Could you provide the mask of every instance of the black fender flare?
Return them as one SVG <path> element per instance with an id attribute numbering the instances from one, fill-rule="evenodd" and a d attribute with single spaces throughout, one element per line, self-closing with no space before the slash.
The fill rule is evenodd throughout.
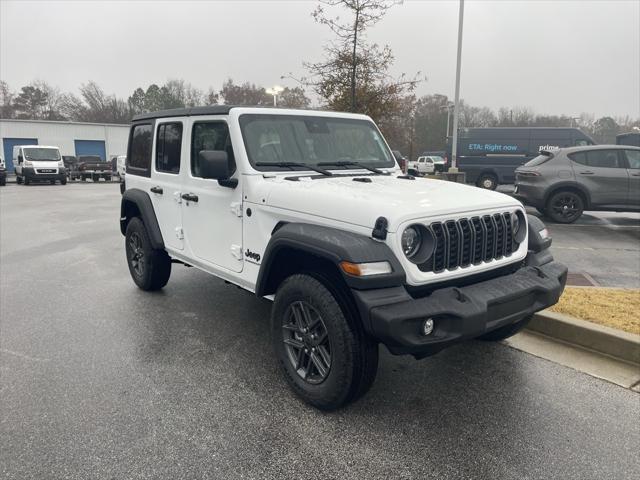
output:
<path id="1" fill-rule="evenodd" d="M 125 190 L 122 196 L 121 203 L 120 228 L 122 234 L 125 235 L 127 226 L 132 217 L 131 213 L 132 206 L 136 206 L 133 210 L 138 212 L 144 224 L 154 249 L 164 249 L 164 244 L 162 235 L 150 197 L 145 191 L 133 188 Z"/>
<path id="2" fill-rule="evenodd" d="M 266 248 L 258 275 L 255 292 L 257 296 L 265 295 L 270 275 L 278 266 L 275 262 L 279 252 L 285 249 L 293 249 L 331 262 L 342 275 L 349 288 L 360 289 L 385 288 L 404 284 L 406 279 L 404 270 L 395 255 L 387 244 L 364 235 L 329 227 L 317 225 L 300 223 L 287 223 L 280 227 L 272 236 Z M 392 269 L 392 273 L 365 277 L 358 277 L 346 274 L 341 269 L 339 264 L 342 260 L 354 263 L 362 263 L 388 261 Z"/>
<path id="3" fill-rule="evenodd" d="M 574 181 L 563 181 L 558 183 L 551 185 L 547 190 L 544 195 L 543 204 L 546 208 L 546 205 L 551 196 L 557 192 L 564 189 L 571 189 L 579 191 L 583 195 L 585 199 L 585 209 L 591 206 L 591 200 L 589 192 L 586 188 L 582 186 L 578 183 Z"/>

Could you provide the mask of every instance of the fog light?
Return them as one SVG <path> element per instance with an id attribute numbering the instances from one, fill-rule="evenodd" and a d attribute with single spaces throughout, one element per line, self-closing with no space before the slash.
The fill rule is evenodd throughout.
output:
<path id="1" fill-rule="evenodd" d="M 434 328 L 434 320 L 430 318 L 425 320 L 424 320 L 421 331 L 422 335 L 427 336 L 431 334 Z"/>

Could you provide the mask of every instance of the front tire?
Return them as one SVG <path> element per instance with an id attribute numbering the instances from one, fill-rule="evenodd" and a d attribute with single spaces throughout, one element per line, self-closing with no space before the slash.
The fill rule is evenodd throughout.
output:
<path id="1" fill-rule="evenodd" d="M 367 337 L 350 313 L 347 305 L 341 305 L 337 298 L 320 280 L 305 274 L 296 274 L 287 278 L 278 289 L 272 310 L 271 321 L 272 340 L 275 352 L 286 380 L 293 391 L 306 402 L 322 410 L 334 410 L 354 401 L 368 391 L 375 379 L 378 362 L 378 344 Z"/>
<path id="2" fill-rule="evenodd" d="M 552 195 L 550 199 L 548 200 L 545 211 L 546 215 L 555 222 L 566 224 L 572 223 L 579 219 L 584 210 L 584 202 L 582 198 L 578 193 L 571 191 L 561 191 Z"/>
<path id="3" fill-rule="evenodd" d="M 16 176 L 16 183 L 19 185 L 23 183 L 23 178 L 20 176 Z"/>
<path id="4" fill-rule="evenodd" d="M 60 180 L 61 185 L 66 185 L 67 183 L 67 178 L 65 177 Z"/>
<path id="5" fill-rule="evenodd" d="M 30 181 L 29 177 L 27 177 L 25 176 L 23 181 L 25 186 L 29 185 L 31 181 Z"/>
<path id="6" fill-rule="evenodd" d="M 171 259 L 165 250 L 155 249 L 153 248 L 144 224 L 139 217 L 134 217 L 128 224 L 126 229 L 125 242 L 126 256 L 129 269 L 132 278 L 138 287 L 146 291 L 154 291 L 163 288 L 168 282 L 171 272 Z"/>

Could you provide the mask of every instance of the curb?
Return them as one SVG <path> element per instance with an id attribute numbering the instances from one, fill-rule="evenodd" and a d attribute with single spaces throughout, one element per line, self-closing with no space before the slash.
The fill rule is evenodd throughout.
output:
<path id="1" fill-rule="evenodd" d="M 548 311 L 536 313 L 529 323 L 527 329 L 550 337 L 632 363 L 640 366 L 640 335 L 620 331 L 562 314 Z"/>

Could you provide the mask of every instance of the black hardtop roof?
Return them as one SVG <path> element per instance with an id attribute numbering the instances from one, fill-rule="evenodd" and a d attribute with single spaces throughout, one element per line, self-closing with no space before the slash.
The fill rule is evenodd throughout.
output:
<path id="1" fill-rule="evenodd" d="M 158 118 L 187 116 L 202 115 L 227 115 L 232 108 L 237 107 L 236 105 L 214 105 L 210 106 L 207 106 L 171 109 L 145 113 L 137 115 L 133 117 L 133 122 Z"/>

